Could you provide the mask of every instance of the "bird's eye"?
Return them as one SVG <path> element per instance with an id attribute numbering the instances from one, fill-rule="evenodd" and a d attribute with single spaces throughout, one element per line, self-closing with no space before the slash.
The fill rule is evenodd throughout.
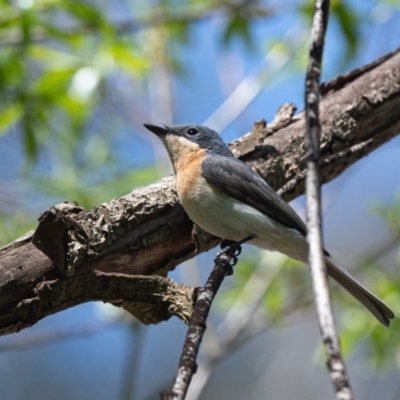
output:
<path id="1" fill-rule="evenodd" d="M 188 135 L 193 136 L 197 134 L 198 132 L 198 130 L 194 128 L 190 128 L 187 132 Z"/>

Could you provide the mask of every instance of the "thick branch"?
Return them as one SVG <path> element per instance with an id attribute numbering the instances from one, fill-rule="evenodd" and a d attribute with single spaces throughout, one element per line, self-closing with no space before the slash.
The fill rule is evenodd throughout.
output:
<path id="1" fill-rule="evenodd" d="M 324 90 L 328 91 L 322 99 L 320 105 L 320 118 L 322 129 L 320 143 L 321 161 L 353 146 L 372 139 L 372 143 L 360 153 L 349 154 L 345 159 L 339 158 L 320 169 L 322 184 L 331 181 L 349 166 L 395 136 L 400 132 L 400 67 L 400 51 L 398 50 L 373 63 L 355 71 L 324 85 Z M 290 180 L 306 169 L 306 159 L 304 151 L 303 138 L 305 127 L 304 113 L 302 112 L 287 126 L 277 131 L 271 130 L 267 127 L 253 132 L 232 143 L 232 149 L 237 156 L 255 167 L 276 191 Z M 288 201 L 304 193 L 304 181 L 302 181 L 283 197 Z"/>
<path id="2" fill-rule="evenodd" d="M 170 279 L 157 276 L 135 276 L 116 273 L 112 274 L 94 271 L 63 279 L 47 280 L 37 284 L 30 298 L 20 302 L 4 314 L 0 314 L 0 335 L 11 331 L 15 332 L 32 325 L 44 317 L 75 305 L 90 301 L 100 301 L 109 302 L 123 307 L 127 302 L 129 307 L 136 306 L 134 315 L 143 322 L 148 324 L 168 319 L 174 314 L 187 323 L 193 311 L 192 304 L 193 289 L 181 284 L 176 283 Z"/>
<path id="3" fill-rule="evenodd" d="M 165 275 L 181 262 L 194 256 L 196 249 L 200 252 L 206 251 L 215 246 L 219 240 L 201 232 L 197 236 L 197 243 L 192 236 L 192 224 L 179 204 L 174 187 L 174 178 L 170 177 L 150 186 L 134 190 L 131 194 L 104 204 L 90 211 L 86 211 L 71 203 L 54 207 L 44 216 L 35 236 L 35 243 L 48 257 L 31 244 L 32 234 L 0 250 L 0 314 L 7 320 L 18 305 L 35 297 L 35 290 L 44 282 L 57 280 L 62 276 L 74 274 L 70 279 L 79 279 L 79 275 L 89 271 L 97 270 L 107 273 L 121 273 L 135 275 Z M 396 53 L 354 78 L 349 78 L 339 90 L 334 91 L 335 87 L 322 99 L 320 116 L 323 129 L 321 140 L 321 151 L 323 160 L 328 159 L 321 171 L 322 182 L 326 182 L 337 176 L 348 166 L 400 133 L 400 52 Z M 230 145 L 236 155 L 258 169 L 276 190 L 305 170 L 305 157 L 303 145 L 304 121 L 303 112 L 292 120 L 287 106 L 272 126 L 265 127 L 261 124 L 250 134 Z M 294 179 L 295 183 L 285 192 L 284 199 L 290 200 L 304 192 L 304 179 Z M 360 143 L 369 143 L 344 158 L 336 155 Z M 10 333 L 16 330 L 13 324 L 0 324 L 1 331 Z M 128 307 L 135 315 L 136 307 Z M 68 306 L 79 303 L 71 301 Z M 55 262 L 60 269 L 54 268 Z"/>

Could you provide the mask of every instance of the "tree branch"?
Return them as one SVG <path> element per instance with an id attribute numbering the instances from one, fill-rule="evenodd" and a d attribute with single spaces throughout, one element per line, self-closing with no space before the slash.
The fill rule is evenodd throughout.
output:
<path id="1" fill-rule="evenodd" d="M 306 128 L 305 137 L 307 161 L 306 186 L 307 220 L 307 240 L 309 248 L 309 262 L 312 278 L 314 294 L 319 324 L 327 358 L 327 363 L 336 392 L 337 400 L 353 400 L 353 395 L 345 365 L 341 354 L 339 340 L 331 306 L 321 227 L 321 201 L 319 155 L 321 126 L 319 119 L 319 100 L 320 96 L 319 85 L 325 34 L 328 22 L 329 10 L 329 0 L 316 0 L 314 11 L 312 28 L 309 60 L 306 77 L 305 98 Z"/>
<path id="2" fill-rule="evenodd" d="M 147 324 L 154 323 L 169 319 L 172 315 L 176 315 L 184 321 L 188 322 L 193 310 L 193 289 L 181 284 L 176 283 L 170 279 L 157 276 L 137 276 L 115 273 L 107 273 L 96 271 L 91 271 L 65 279 L 46 280 L 38 284 L 32 292 L 30 298 L 22 300 L 4 314 L 0 314 L 0 334 L 15 332 L 32 325 L 44 317 L 82 303 L 90 301 L 104 301 L 129 309 L 138 319 Z"/>
<path id="3" fill-rule="evenodd" d="M 132 193 L 88 211 L 70 203 L 52 207 L 43 218 L 35 235 L 35 244 L 40 247 L 42 252 L 32 244 L 32 232 L 0 250 L 0 314 L 3 318 L 0 327 L 1 333 L 11 333 L 37 322 L 32 318 L 25 324 L 15 324 L 14 312 L 18 306 L 36 297 L 35 292 L 43 283 L 61 280 L 81 280 L 80 275 L 95 270 L 110 274 L 117 273 L 132 275 L 157 275 L 164 276 L 182 262 L 217 245 L 219 240 L 200 231 L 196 242 L 192 235 L 192 225 L 179 203 L 174 187 L 174 178 L 170 177 L 148 187 L 136 189 Z M 322 100 L 320 106 L 320 119 L 322 127 L 321 148 L 322 163 L 328 160 L 321 170 L 321 182 L 330 181 L 349 166 L 400 133 L 400 54 L 398 50 L 383 61 L 347 82 L 338 90 L 331 90 Z M 292 119 L 293 109 L 286 107 L 278 114 L 278 118 L 269 126 L 259 125 L 249 134 L 230 145 L 236 155 L 254 167 L 276 190 L 305 170 L 306 160 L 303 144 L 305 124 L 303 112 Z M 283 197 L 288 201 L 304 192 L 304 181 L 300 179 Z M 339 154 L 367 140 L 369 144 L 343 158 Z M 71 307 L 82 302 L 74 296 L 64 308 Z M 60 310 L 56 308 L 47 308 L 48 315 Z M 123 305 L 135 314 L 135 307 L 130 308 L 128 302 Z M 95 298 L 103 299 L 100 291 Z M 151 322 L 157 322 L 153 315 Z M 144 313 L 138 310 L 139 317 Z M 63 235 L 56 240 L 61 231 Z M 69 278 L 62 278 L 72 273 Z"/>
<path id="4" fill-rule="evenodd" d="M 171 391 L 163 391 L 160 395 L 161 400 L 184 400 L 193 376 L 197 370 L 197 363 L 196 361 L 200 345 L 206 329 L 206 321 L 213 301 L 222 282 L 226 275 L 232 274 L 232 266 L 231 262 L 236 263 L 236 258 L 230 254 L 230 252 L 223 251 L 216 256 L 215 265 L 204 287 L 199 289 L 193 312 L 191 316 L 189 326 L 180 359 L 178 371 Z"/>

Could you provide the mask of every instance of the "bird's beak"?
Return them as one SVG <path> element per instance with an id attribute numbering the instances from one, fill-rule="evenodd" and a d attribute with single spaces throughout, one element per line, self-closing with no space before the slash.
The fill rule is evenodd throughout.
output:
<path id="1" fill-rule="evenodd" d="M 146 123 L 142 124 L 150 131 L 156 135 L 161 138 L 165 136 L 166 134 L 170 133 L 167 126 L 163 127 L 158 126 Z"/>

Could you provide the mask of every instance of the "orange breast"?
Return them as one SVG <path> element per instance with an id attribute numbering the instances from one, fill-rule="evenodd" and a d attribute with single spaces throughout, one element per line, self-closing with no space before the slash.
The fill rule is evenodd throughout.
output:
<path id="1" fill-rule="evenodd" d="M 178 194 L 182 202 L 190 198 L 194 187 L 198 183 L 201 172 L 201 164 L 204 159 L 206 155 L 206 151 L 204 149 L 200 149 L 195 151 L 189 151 L 185 156 L 181 156 L 176 166 L 177 176 L 177 188 Z"/>

